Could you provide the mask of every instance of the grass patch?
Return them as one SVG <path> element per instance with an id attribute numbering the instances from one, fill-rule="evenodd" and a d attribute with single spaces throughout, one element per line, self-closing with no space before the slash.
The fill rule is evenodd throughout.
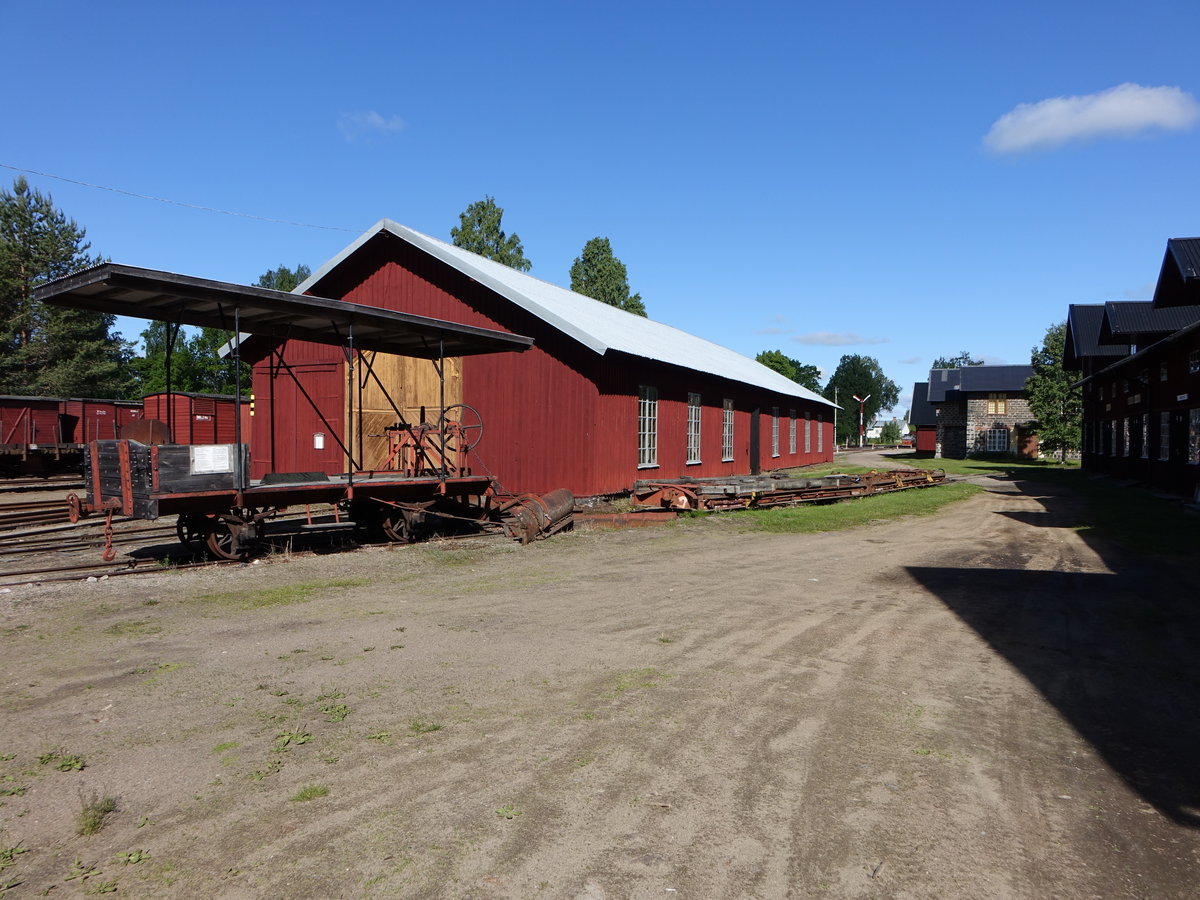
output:
<path id="1" fill-rule="evenodd" d="M 370 579 L 362 577 L 347 577 L 303 582 L 256 590 L 242 590 L 200 595 L 199 599 L 208 603 L 243 610 L 247 610 L 306 603 L 322 592 L 343 588 L 365 586 L 371 583 Z"/>
<path id="2" fill-rule="evenodd" d="M 657 687 L 663 681 L 672 677 L 652 667 L 647 667 L 620 673 L 616 678 L 609 696 L 614 697 L 633 689 Z"/>
<path id="3" fill-rule="evenodd" d="M 115 798 L 108 796 L 101 797 L 94 794 L 82 801 L 82 808 L 77 819 L 76 832 L 81 836 L 88 836 L 98 833 L 104 826 L 109 815 L 116 811 L 117 805 Z"/>
<path id="4" fill-rule="evenodd" d="M 467 566 L 480 562 L 484 555 L 482 551 L 460 548 L 444 548 L 430 545 L 424 551 L 424 557 L 435 564 L 451 567 Z"/>
<path id="5" fill-rule="evenodd" d="M 104 629 L 104 633 L 115 636 L 139 636 L 157 634 L 163 631 L 162 626 L 149 617 L 136 620 L 127 620 L 115 623 Z"/>
<path id="6" fill-rule="evenodd" d="M 412 719 L 409 725 L 409 730 L 412 734 L 419 735 L 435 732 L 445 727 L 439 723 L 433 722 L 422 717 Z"/>
<path id="7" fill-rule="evenodd" d="M 330 790 L 324 785 L 309 785 L 302 788 L 294 795 L 289 799 L 293 802 L 306 802 L 315 799 L 327 796 Z"/>
<path id="8" fill-rule="evenodd" d="M 760 530 L 775 533 L 812 533 L 845 530 L 884 520 L 903 517 L 932 515 L 944 506 L 964 499 L 984 489 L 976 485 L 963 483 L 952 483 L 917 489 L 908 490 L 834 503 L 762 510 L 745 511 L 737 514 Z"/>

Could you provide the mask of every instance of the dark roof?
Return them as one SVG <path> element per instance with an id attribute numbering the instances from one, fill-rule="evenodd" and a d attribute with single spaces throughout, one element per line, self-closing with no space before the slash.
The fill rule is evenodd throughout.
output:
<path id="1" fill-rule="evenodd" d="M 1150 301 L 1122 302 L 1106 302 L 1098 340 L 1101 345 L 1143 345 L 1151 343 L 1190 325 L 1200 319 L 1200 306 L 1176 306 L 1156 309 Z"/>
<path id="2" fill-rule="evenodd" d="M 1099 338 L 1105 315 L 1105 306 L 1100 304 L 1071 304 L 1068 312 L 1063 365 L 1064 369 L 1075 371 L 1082 369 L 1082 360 L 1086 358 L 1101 357 L 1117 357 L 1129 354 L 1128 344 L 1099 344 Z"/>
<path id="3" fill-rule="evenodd" d="M 238 399 L 236 395 L 194 392 L 171 390 L 170 395 L 178 397 L 184 397 L 194 399 L 208 399 L 232 401 Z M 143 401 L 150 398 L 166 396 L 168 392 L 165 390 L 144 395 Z M 243 397 L 241 402 L 247 402 L 249 398 Z"/>
<path id="4" fill-rule="evenodd" d="M 1025 390 L 1025 382 L 1033 373 L 1032 365 L 983 365 L 931 370 L 928 385 L 928 401 L 932 403 L 945 402 L 949 394 L 975 392 L 1012 392 Z"/>
<path id="5" fill-rule="evenodd" d="M 534 342 L 528 337 L 340 301 L 109 263 L 105 263 L 39 286 L 33 293 L 34 299 L 57 305 L 128 316 L 248 332 L 280 340 L 293 339 L 343 346 L 352 330 L 355 348 L 423 358 L 449 357 L 510 350 L 527 350 Z"/>
<path id="6" fill-rule="evenodd" d="M 914 384 L 912 403 L 909 415 L 909 425 L 915 427 L 936 425 L 936 416 L 934 408 L 928 401 L 928 382 L 920 382 Z"/>
<path id="7" fill-rule="evenodd" d="M 1157 308 L 1193 305 L 1200 304 L 1200 238 L 1176 238 L 1168 240 L 1167 247 L 1153 298 L 1153 305 Z"/>

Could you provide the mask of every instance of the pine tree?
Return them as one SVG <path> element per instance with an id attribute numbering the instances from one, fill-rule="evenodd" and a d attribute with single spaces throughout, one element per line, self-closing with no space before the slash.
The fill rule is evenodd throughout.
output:
<path id="1" fill-rule="evenodd" d="M 626 266 L 613 253 L 608 237 L 595 237 L 585 243 L 580 257 L 575 259 L 570 269 L 570 290 L 643 317 L 648 315 L 640 294 L 630 294 Z"/>
<path id="2" fill-rule="evenodd" d="M 0 392 L 65 396 L 126 397 L 131 387 L 128 368 L 129 347 L 112 332 L 116 316 L 43 304 L 32 299 L 32 291 L 37 285 L 103 261 L 89 255 L 85 230 L 55 207 L 51 197 L 31 188 L 23 175 L 16 178 L 11 192 L 0 189 Z"/>
<path id="3" fill-rule="evenodd" d="M 525 272 L 531 269 L 532 263 L 525 258 L 521 242 L 517 234 L 506 235 L 500 226 L 504 210 L 497 206 L 493 197 L 485 196 L 484 200 L 470 204 L 464 212 L 459 214 L 460 227 L 451 227 L 450 234 L 454 245 L 496 261 L 517 270 Z"/>
<path id="4" fill-rule="evenodd" d="M 1058 452 L 1062 461 L 1066 461 L 1068 451 L 1077 450 L 1081 442 L 1082 400 L 1079 388 L 1071 386 L 1076 378 L 1062 367 L 1067 323 L 1062 322 L 1048 327 L 1041 347 L 1034 347 L 1030 353 L 1034 373 L 1026 382 L 1030 408 L 1036 419 L 1036 426 L 1040 448 L 1050 452 Z"/>

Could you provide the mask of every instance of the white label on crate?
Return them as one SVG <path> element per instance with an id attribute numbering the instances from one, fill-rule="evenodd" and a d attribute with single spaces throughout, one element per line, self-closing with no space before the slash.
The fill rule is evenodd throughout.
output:
<path id="1" fill-rule="evenodd" d="M 225 473 L 231 473 L 233 469 L 233 445 L 192 445 L 190 449 L 191 453 L 191 475 Z"/>

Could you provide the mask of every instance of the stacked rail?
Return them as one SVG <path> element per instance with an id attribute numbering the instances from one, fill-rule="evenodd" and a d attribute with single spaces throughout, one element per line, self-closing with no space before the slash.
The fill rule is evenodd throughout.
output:
<path id="1" fill-rule="evenodd" d="M 713 511 L 780 507 L 811 503 L 828 502 L 931 486 L 946 482 L 944 470 L 898 469 L 857 474 L 833 474 L 817 478 L 799 478 L 773 475 L 739 476 L 724 478 L 686 478 L 666 480 L 641 480 L 635 483 L 633 499 L 641 507 Z"/>

